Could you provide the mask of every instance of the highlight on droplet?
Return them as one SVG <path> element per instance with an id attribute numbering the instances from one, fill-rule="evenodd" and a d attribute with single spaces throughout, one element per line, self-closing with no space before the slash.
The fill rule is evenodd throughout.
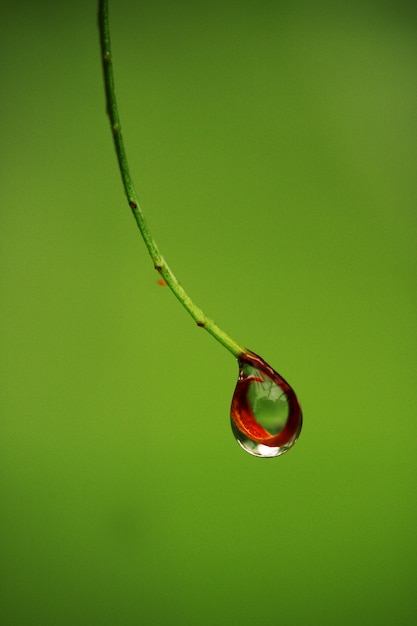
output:
<path id="1" fill-rule="evenodd" d="M 296 442 L 299 437 L 302 426 L 302 412 L 294 390 L 275 370 L 259 356 L 250 351 L 245 351 L 238 357 L 239 375 L 232 401 L 231 410 L 231 427 L 237 441 L 243 449 L 254 456 L 266 458 L 280 456 L 289 450 Z"/>

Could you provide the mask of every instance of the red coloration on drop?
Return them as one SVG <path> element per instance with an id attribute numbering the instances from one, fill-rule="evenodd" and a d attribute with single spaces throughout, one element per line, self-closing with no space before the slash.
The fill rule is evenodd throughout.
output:
<path id="1" fill-rule="evenodd" d="M 301 409 L 294 391 L 288 383 L 260 357 L 254 353 L 248 351 L 241 354 L 238 360 L 240 368 L 240 373 L 232 401 L 231 412 L 231 418 L 239 432 L 246 438 L 261 445 L 273 448 L 283 448 L 287 449 L 295 443 L 301 429 L 302 419 Z M 282 429 L 276 434 L 272 434 L 261 425 L 255 415 L 249 397 L 249 390 L 252 383 L 264 383 L 268 378 L 283 391 L 288 408 L 288 416 Z M 246 375 L 242 368 L 246 365 L 256 369 L 256 375 Z"/>
<path id="2" fill-rule="evenodd" d="M 157 284 L 161 286 L 167 286 L 167 285 L 166 281 L 162 278 L 161 278 L 157 280 Z"/>

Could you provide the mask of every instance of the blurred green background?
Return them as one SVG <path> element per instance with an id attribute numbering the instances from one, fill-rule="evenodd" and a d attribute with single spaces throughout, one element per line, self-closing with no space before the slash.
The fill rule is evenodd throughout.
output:
<path id="1" fill-rule="evenodd" d="M 245 454 L 232 439 L 228 411 L 238 371 L 232 356 L 193 323 L 167 289 L 161 287 L 125 201 L 105 111 L 94 2 L 22 2 L 2 8 L 1 291 L 1 566 L 1 622 L 5 625 L 250 625 L 258 623 L 297 625 L 410 625 L 415 621 L 417 432 L 415 292 L 417 27 L 415 3 L 398 1 L 320 2 L 219 1 L 208 2 L 114 1 L 110 5 L 116 80 L 126 144 L 142 206 L 163 254 L 193 299 L 234 338 L 261 355 L 295 386 L 304 410 L 304 429 L 297 447 L 280 459 L 260 460 Z"/>

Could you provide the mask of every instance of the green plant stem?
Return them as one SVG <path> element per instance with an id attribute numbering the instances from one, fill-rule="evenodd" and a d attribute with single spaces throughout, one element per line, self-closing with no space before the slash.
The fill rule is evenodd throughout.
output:
<path id="1" fill-rule="evenodd" d="M 196 306 L 178 281 L 160 252 L 156 243 L 150 232 L 143 215 L 133 183 L 125 150 L 121 128 L 116 97 L 112 65 L 112 58 L 110 36 L 108 4 L 108 0 L 99 0 L 99 24 L 103 70 L 108 114 L 110 119 L 111 128 L 123 184 L 129 205 L 132 211 L 149 253 L 152 259 L 154 266 L 174 294 L 198 325 L 206 330 L 218 341 L 237 358 L 247 351 L 229 336 L 212 320 L 206 316 L 200 308 Z"/>

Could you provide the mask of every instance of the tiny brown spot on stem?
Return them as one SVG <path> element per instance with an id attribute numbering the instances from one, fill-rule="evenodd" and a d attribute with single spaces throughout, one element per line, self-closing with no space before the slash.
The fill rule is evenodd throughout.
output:
<path id="1" fill-rule="evenodd" d="M 153 266 L 155 267 L 155 271 L 156 269 L 159 273 L 162 269 L 162 266 L 158 265 Z"/>
<path id="2" fill-rule="evenodd" d="M 204 328 L 205 327 L 205 323 L 203 322 L 197 322 L 197 326 L 201 328 Z"/>
<path id="3" fill-rule="evenodd" d="M 129 205 L 131 209 L 135 209 L 137 208 L 137 204 L 133 201 L 129 201 Z"/>

